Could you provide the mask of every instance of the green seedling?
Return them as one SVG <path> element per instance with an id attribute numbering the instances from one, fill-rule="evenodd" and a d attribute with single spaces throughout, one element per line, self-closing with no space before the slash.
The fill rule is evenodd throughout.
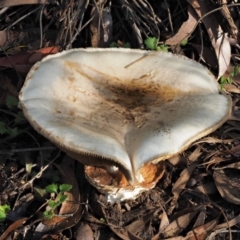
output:
<path id="1" fill-rule="evenodd" d="M 232 84 L 233 80 L 233 78 L 239 74 L 240 72 L 240 66 L 235 66 L 231 73 L 230 73 L 228 77 L 226 77 L 222 76 L 220 79 L 220 84 L 221 90 L 222 90 L 226 89 L 224 88 L 225 84 Z"/>
<path id="2" fill-rule="evenodd" d="M 22 111 L 17 109 L 18 101 L 19 100 L 15 97 L 10 95 L 8 95 L 6 99 L 5 105 L 7 106 L 8 110 L 6 110 L 0 109 L 0 112 L 6 113 L 6 114 L 11 116 L 14 117 L 14 121 L 8 120 L 8 119 L 4 121 L 0 121 L 0 135 L 8 134 L 10 137 L 14 137 L 18 135 L 19 133 L 18 128 L 15 126 L 18 124 L 26 122 L 26 120 L 24 116 L 23 115 Z"/>
<path id="3" fill-rule="evenodd" d="M 5 204 L 4 205 L 0 205 L 0 222 L 2 222 L 6 220 L 7 212 L 9 212 L 11 210 L 9 205 Z"/>
<path id="4" fill-rule="evenodd" d="M 150 50 L 161 51 L 168 52 L 168 48 L 167 45 L 163 44 L 162 45 L 158 45 L 158 39 L 154 37 L 148 37 L 144 42 L 146 46 L 147 49 Z"/>
<path id="5" fill-rule="evenodd" d="M 12 128 L 8 126 L 5 122 L 1 121 L 0 122 L 0 135 L 2 135 L 6 134 L 10 136 L 10 137 L 14 137 L 18 135 L 18 131 L 17 127 Z"/>
<path id="6" fill-rule="evenodd" d="M 12 108 L 17 107 L 18 103 L 18 99 L 16 97 L 9 95 L 8 95 L 6 99 L 6 105 L 8 108 L 9 109 L 14 109 Z"/>
<path id="7" fill-rule="evenodd" d="M 55 213 L 55 209 L 61 205 L 67 199 L 67 195 L 64 194 L 64 192 L 68 192 L 72 189 L 72 185 L 66 184 L 62 184 L 60 185 L 56 184 L 53 184 L 49 185 L 45 188 L 46 192 L 50 193 L 55 195 L 54 199 L 50 199 L 48 202 L 47 209 L 43 214 L 45 219 L 51 219 L 54 217 Z"/>
<path id="8" fill-rule="evenodd" d="M 181 43 L 181 46 L 184 46 L 188 44 L 188 39 L 184 39 Z"/>

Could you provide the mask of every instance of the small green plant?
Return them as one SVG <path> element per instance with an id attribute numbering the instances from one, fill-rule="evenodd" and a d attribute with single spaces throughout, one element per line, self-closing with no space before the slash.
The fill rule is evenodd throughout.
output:
<path id="1" fill-rule="evenodd" d="M 163 44 L 162 45 L 158 45 L 158 39 L 154 37 L 148 37 L 144 42 L 146 46 L 146 47 L 148 50 L 152 50 L 161 51 L 168 52 L 168 48 L 167 45 Z"/>
<path id="2" fill-rule="evenodd" d="M 188 39 L 184 39 L 181 43 L 182 46 L 184 46 L 188 44 Z"/>
<path id="3" fill-rule="evenodd" d="M 220 84 L 221 90 L 225 90 L 224 89 L 225 84 L 231 84 L 233 81 L 233 77 L 237 76 L 240 72 L 240 66 L 235 66 L 231 73 L 230 73 L 228 77 L 226 77 L 222 76 L 220 79 Z"/>
<path id="4" fill-rule="evenodd" d="M 5 220 L 7 215 L 7 211 L 8 212 L 11 210 L 9 205 L 5 204 L 4 205 L 0 205 L 0 222 L 6 221 Z"/>
<path id="5" fill-rule="evenodd" d="M 11 95 L 8 95 L 6 99 L 6 107 L 7 105 L 8 109 L 13 109 L 11 108 L 17 107 L 18 103 L 18 99 L 15 97 Z"/>
<path id="6" fill-rule="evenodd" d="M 72 189 L 72 185 L 66 184 L 62 184 L 60 185 L 56 184 L 53 184 L 49 185 L 45 188 L 46 192 L 50 193 L 55 195 L 54 199 L 50 199 L 48 202 L 47 210 L 43 213 L 45 219 L 51 219 L 54 217 L 55 213 L 54 213 L 56 208 L 60 206 L 67 198 L 67 195 L 64 194 L 64 192 L 67 192 L 71 190 Z"/>
<path id="7" fill-rule="evenodd" d="M 6 114 L 14 117 L 14 121 L 8 120 L 10 121 L 7 121 L 8 119 L 4 121 L 0 121 L 0 135 L 6 134 L 10 136 L 10 137 L 14 137 L 18 135 L 19 132 L 17 127 L 15 126 L 21 123 L 26 122 L 26 120 L 22 112 L 22 111 L 17 109 L 18 101 L 19 100 L 15 97 L 10 95 L 8 95 L 6 99 L 6 100 L 5 104 L 8 109 L 9 110 L 4 110 L 0 109 L 0 112 L 6 113 Z"/>

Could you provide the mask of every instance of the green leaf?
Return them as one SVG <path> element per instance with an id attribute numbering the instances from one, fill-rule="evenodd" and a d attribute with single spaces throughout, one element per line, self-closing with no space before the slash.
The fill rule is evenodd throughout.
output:
<path id="1" fill-rule="evenodd" d="M 188 44 L 188 39 L 184 39 L 181 43 L 182 46 L 184 46 Z"/>
<path id="2" fill-rule="evenodd" d="M 147 49 L 152 50 L 156 50 L 157 49 L 158 39 L 154 37 L 148 37 L 144 42 L 146 46 Z"/>
<path id="3" fill-rule="evenodd" d="M 67 198 L 69 196 L 65 195 L 59 195 L 58 197 L 58 201 L 59 205 L 63 203 Z"/>
<path id="4" fill-rule="evenodd" d="M 0 121 L 0 134 L 4 134 L 8 133 L 8 129 L 6 128 L 6 124 L 4 122 Z"/>
<path id="5" fill-rule="evenodd" d="M 33 189 L 35 194 L 34 195 L 38 200 L 42 200 L 43 202 L 44 198 L 46 198 L 46 194 L 47 194 L 46 190 L 39 187 L 34 187 Z M 33 172 L 32 173 L 33 175 Z"/>
<path id="6" fill-rule="evenodd" d="M 53 200 L 49 200 L 48 205 L 53 209 L 55 209 L 59 204 Z"/>
<path id="7" fill-rule="evenodd" d="M 159 51 L 161 51 L 168 52 L 168 48 L 167 45 L 163 44 L 159 46 L 158 46 L 156 50 Z"/>
<path id="8" fill-rule="evenodd" d="M 43 212 L 43 215 L 45 219 L 52 219 L 54 215 L 53 211 L 51 210 L 47 210 Z"/>
<path id="9" fill-rule="evenodd" d="M 45 189 L 46 191 L 50 193 L 54 193 L 58 194 L 58 185 L 56 184 L 50 184 L 52 185 L 48 185 Z"/>
<path id="10" fill-rule="evenodd" d="M 112 42 L 109 46 L 112 48 L 117 48 L 118 46 L 117 42 Z"/>
<path id="11" fill-rule="evenodd" d="M 231 84 L 233 80 L 231 77 L 228 77 L 227 79 L 227 83 Z"/>
<path id="12" fill-rule="evenodd" d="M 72 185 L 68 184 L 62 184 L 59 186 L 59 190 L 62 192 L 67 192 L 71 190 L 72 189 Z"/>
<path id="13" fill-rule="evenodd" d="M 6 213 L 2 211 L 0 211 L 0 222 L 1 222 L 5 221 L 6 217 Z"/>
<path id="14" fill-rule="evenodd" d="M 131 48 L 131 46 L 129 42 L 125 43 L 121 46 L 124 48 Z"/>
<path id="15" fill-rule="evenodd" d="M 223 75 L 220 79 L 220 84 L 226 84 L 227 82 L 227 77 L 226 79 Z"/>
<path id="16" fill-rule="evenodd" d="M 9 205 L 5 204 L 4 205 L 0 205 L 0 211 L 6 213 L 10 211 L 11 209 Z"/>
<path id="17" fill-rule="evenodd" d="M 22 111 L 19 111 L 17 114 L 17 115 L 14 121 L 16 123 L 14 124 L 22 123 L 26 122 L 26 118 L 24 116 Z"/>
<path id="18" fill-rule="evenodd" d="M 19 132 L 18 131 L 17 127 L 13 128 L 8 128 L 8 134 L 12 137 L 13 137 L 17 136 Z"/>
<path id="19" fill-rule="evenodd" d="M 15 97 L 11 95 L 8 95 L 6 99 L 6 104 L 9 109 L 12 109 L 13 107 L 17 107 L 18 103 L 18 99 Z"/>

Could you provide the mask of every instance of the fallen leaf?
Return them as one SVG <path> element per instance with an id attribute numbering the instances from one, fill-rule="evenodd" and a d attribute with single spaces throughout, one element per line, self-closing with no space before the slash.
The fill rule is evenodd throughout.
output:
<path id="1" fill-rule="evenodd" d="M 218 230 L 216 229 L 229 228 L 235 226 L 235 225 L 240 223 L 240 214 L 230 220 L 221 224 L 217 225 L 215 229 Z"/>
<path id="2" fill-rule="evenodd" d="M 75 234 L 74 235 L 76 236 L 74 236 L 76 240 L 94 240 L 94 235 L 92 230 L 89 225 L 85 223 L 81 223 L 79 227 L 76 230 Z"/>
<path id="3" fill-rule="evenodd" d="M 210 40 L 215 51 L 216 56 L 218 61 L 218 78 L 220 78 L 226 71 L 230 63 L 231 55 L 231 50 L 229 40 L 227 34 L 223 32 L 223 31 L 214 14 L 210 14 L 205 17 L 202 20 L 205 26 L 209 36 Z M 188 1 L 192 6 L 195 10 L 199 17 L 202 17 L 209 12 L 208 6 L 206 1 L 198 0 L 188 0 Z"/>
<path id="4" fill-rule="evenodd" d="M 156 210 L 151 210 L 153 211 L 149 211 L 151 212 L 143 216 L 139 217 L 139 219 L 133 222 L 127 226 L 126 227 L 127 230 L 131 233 L 135 235 L 136 235 L 145 227 L 146 223 L 150 221 L 153 217 L 153 216 L 156 212 Z"/>
<path id="5" fill-rule="evenodd" d="M 168 210 L 168 214 L 170 214 L 173 210 L 174 209 L 179 197 L 179 196 L 183 189 L 184 190 L 187 183 L 190 178 L 192 173 L 198 165 L 199 164 L 194 164 L 189 167 L 185 169 L 181 172 L 180 176 L 176 182 L 175 183 L 172 189 L 172 192 L 174 196 L 171 203 L 171 207 Z"/>
<path id="6" fill-rule="evenodd" d="M 0 70 L 2 70 L 6 68 L 13 68 L 17 70 L 18 72 L 27 73 L 33 65 L 34 64 L 38 61 L 39 61 L 44 57 L 50 54 L 58 53 L 59 49 L 58 47 L 48 47 L 46 48 L 40 49 L 33 52 L 25 53 L 18 54 L 10 56 L 0 58 Z"/>
<path id="7" fill-rule="evenodd" d="M 190 33 L 195 29 L 197 25 L 197 21 L 198 17 L 195 11 L 190 4 L 188 7 L 188 20 L 184 22 L 176 34 L 172 37 L 168 39 L 167 39 L 165 43 L 169 45 L 180 45 L 183 40 L 188 39 Z"/>
<path id="8" fill-rule="evenodd" d="M 13 232 L 13 231 L 17 229 L 21 226 L 26 222 L 28 218 L 24 218 L 20 219 L 11 224 L 4 232 L 0 237 L 0 240 L 6 240 L 8 235 Z"/>
<path id="9" fill-rule="evenodd" d="M 186 240 L 204 240 L 208 236 L 210 232 L 214 230 L 218 222 L 219 218 L 219 217 L 203 225 L 196 228 L 189 232 L 188 233 L 186 237 Z"/>
<path id="10" fill-rule="evenodd" d="M 224 84 L 224 89 L 228 92 L 232 93 L 236 93 L 239 94 L 240 93 L 240 89 L 234 85 L 232 84 Z"/>
<path id="11" fill-rule="evenodd" d="M 223 199 L 229 202 L 240 205 L 240 179 L 235 177 L 230 177 L 226 175 L 224 169 L 215 169 L 213 175 L 214 180 L 217 188 L 219 192 Z"/>
<path id="12" fill-rule="evenodd" d="M 191 221 L 195 216 L 198 212 L 200 210 L 197 210 L 186 214 L 179 217 L 168 225 L 164 231 L 163 233 L 164 237 L 174 237 L 178 235 L 180 233 L 188 226 Z"/>

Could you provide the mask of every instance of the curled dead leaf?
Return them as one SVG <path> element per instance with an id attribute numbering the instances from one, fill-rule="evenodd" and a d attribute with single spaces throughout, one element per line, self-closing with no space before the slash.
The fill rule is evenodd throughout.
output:
<path id="1" fill-rule="evenodd" d="M 223 199 L 229 202 L 240 205 L 240 178 L 231 176 L 232 177 L 226 175 L 225 169 L 215 169 L 213 175 L 214 180 L 217 188 L 219 192 Z M 233 166 L 230 166 L 230 168 L 233 168 Z"/>
<path id="2" fill-rule="evenodd" d="M 231 54 L 231 50 L 230 46 L 229 39 L 226 33 L 224 33 L 219 23 L 213 14 L 210 14 L 205 17 L 202 20 L 207 30 L 209 37 L 210 40 L 215 51 L 215 54 L 217 58 L 218 62 L 218 78 L 222 76 L 226 71 L 230 63 Z M 210 11 L 207 4 L 207 1 L 195 0 L 188 0 L 188 1 L 192 6 L 195 10 L 199 17 L 203 17 L 204 15 Z"/>
<path id="3" fill-rule="evenodd" d="M 181 42 L 189 37 L 189 33 L 192 32 L 197 25 L 196 25 L 198 17 L 195 11 L 190 4 L 188 7 L 188 20 L 184 22 L 176 34 L 172 37 L 166 40 L 166 44 L 171 45 L 176 45 L 181 44 Z"/>

